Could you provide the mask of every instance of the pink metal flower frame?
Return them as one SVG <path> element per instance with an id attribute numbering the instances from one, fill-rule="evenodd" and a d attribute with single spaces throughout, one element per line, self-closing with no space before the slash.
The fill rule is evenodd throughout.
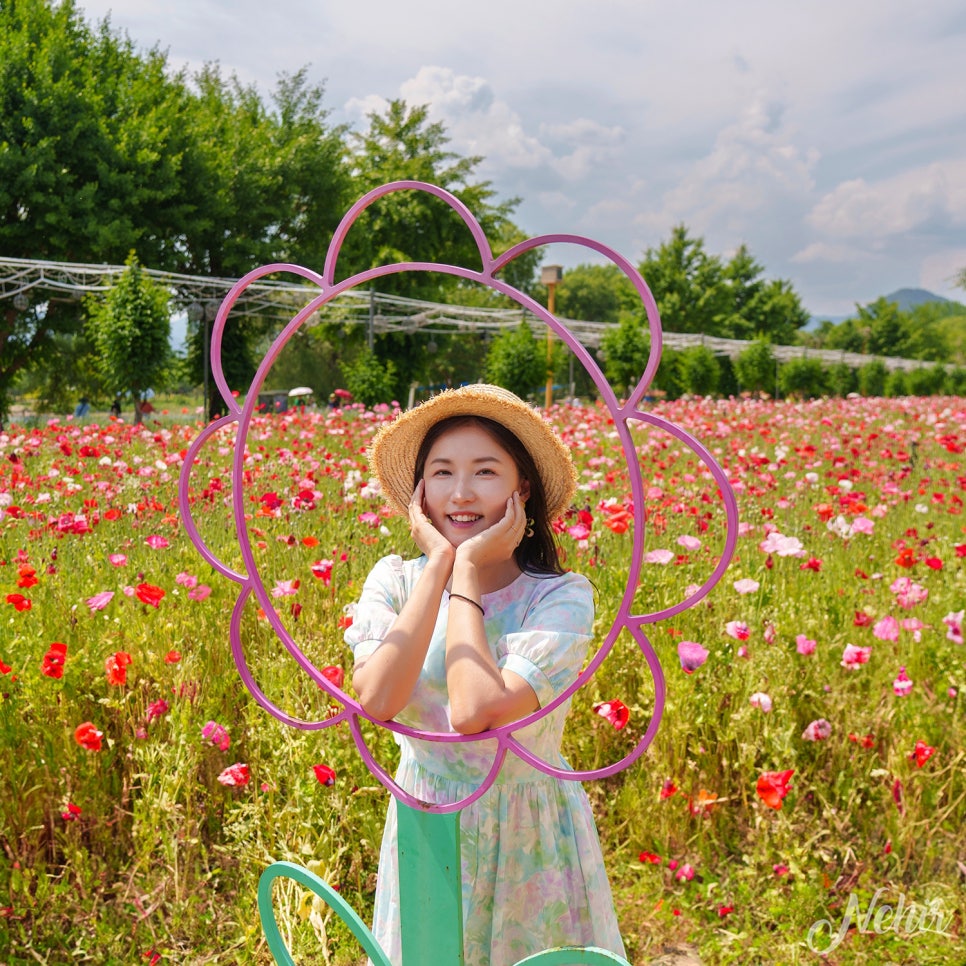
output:
<path id="1" fill-rule="evenodd" d="M 583 780 L 611 776 L 638 760 L 654 738 L 662 716 L 666 690 L 661 666 L 644 627 L 680 613 L 704 598 L 728 568 L 737 541 L 738 510 L 727 476 L 704 446 L 684 430 L 640 407 L 661 359 L 662 333 L 656 303 L 643 278 L 625 258 L 599 242 L 578 235 L 552 234 L 529 238 L 495 258 L 478 220 L 454 195 L 434 185 L 404 180 L 384 185 L 363 196 L 346 214 L 332 239 L 321 274 L 295 264 L 268 264 L 242 277 L 222 302 L 212 329 L 211 356 L 214 379 L 229 414 L 207 425 L 189 448 L 181 471 L 179 499 L 186 530 L 202 556 L 215 569 L 240 587 L 230 621 L 230 645 L 241 678 L 258 703 L 283 723 L 304 730 L 322 730 L 346 722 L 366 765 L 391 793 L 408 806 L 431 812 L 457 812 L 480 797 L 492 785 L 509 751 L 545 774 L 564 780 Z M 245 444 L 261 387 L 282 349 L 313 313 L 346 291 L 386 276 L 415 270 L 443 273 L 484 285 L 503 294 L 540 319 L 559 337 L 587 370 L 613 420 L 629 470 L 634 512 L 634 538 L 626 587 L 611 628 L 578 678 L 550 703 L 525 718 L 477 735 L 423 732 L 392 722 L 374 722 L 396 732 L 443 743 L 495 739 L 497 748 L 490 771 L 476 790 L 461 801 L 429 805 L 412 798 L 372 756 L 360 729 L 360 719 L 371 720 L 358 701 L 331 682 L 304 654 L 281 619 L 258 571 L 245 516 L 244 477 Z M 712 574 L 689 597 L 665 609 L 644 613 L 632 613 L 643 557 L 645 489 L 629 426 L 631 421 L 645 422 L 677 438 L 703 462 L 717 484 L 727 514 L 724 547 Z M 557 243 L 577 244 L 608 259 L 620 268 L 639 294 L 646 311 L 650 334 L 650 354 L 646 369 L 626 401 L 620 402 L 594 359 L 559 320 L 529 296 L 503 281 L 498 273 L 513 260 L 531 249 Z M 654 709 L 645 733 L 626 756 L 605 767 L 579 771 L 564 770 L 535 756 L 513 734 L 551 712 L 591 679 L 625 628 L 634 639 L 650 669 L 655 688 Z M 379 266 L 336 282 L 337 261 L 345 237 L 360 214 L 377 199 L 396 191 L 425 191 L 451 206 L 474 238 L 482 267 L 474 268 L 427 262 L 403 262 Z M 259 278 L 279 272 L 295 273 L 318 287 L 318 292 L 281 331 L 260 364 L 241 407 L 226 382 L 221 361 L 222 338 L 233 307 L 246 288 Z M 244 605 L 254 595 L 283 646 L 307 675 L 342 708 L 337 714 L 317 721 L 289 716 L 263 693 L 246 661 L 241 629 Z M 232 479 L 233 515 L 245 572 L 237 572 L 209 551 L 192 517 L 189 495 L 192 467 L 206 441 L 231 424 L 236 424 Z"/>

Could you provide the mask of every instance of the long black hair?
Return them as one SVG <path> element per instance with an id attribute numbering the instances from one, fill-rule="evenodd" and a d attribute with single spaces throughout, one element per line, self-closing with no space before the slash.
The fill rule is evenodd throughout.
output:
<path id="1" fill-rule="evenodd" d="M 527 530 L 532 532 L 531 536 L 525 535 L 514 551 L 514 558 L 521 571 L 534 575 L 559 575 L 564 573 L 558 555 L 556 539 L 549 518 L 542 479 L 528 450 L 514 434 L 500 423 L 486 417 L 471 415 L 458 415 L 440 421 L 431 427 L 424 438 L 417 453 L 413 485 L 414 489 L 423 477 L 427 457 L 431 448 L 438 439 L 451 429 L 469 425 L 477 426 L 486 432 L 505 450 L 515 463 L 519 475 L 529 483 L 530 493 L 525 505 L 528 521 Z"/>

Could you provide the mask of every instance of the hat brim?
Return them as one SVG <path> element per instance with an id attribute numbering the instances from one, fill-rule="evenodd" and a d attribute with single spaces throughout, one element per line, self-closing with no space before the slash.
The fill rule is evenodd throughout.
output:
<path id="1" fill-rule="evenodd" d="M 501 387 L 483 384 L 475 384 L 442 392 L 401 415 L 381 428 L 374 436 L 370 452 L 370 463 L 388 503 L 398 512 L 406 514 L 412 497 L 417 454 L 430 428 L 442 420 L 461 415 L 486 417 L 502 425 L 516 436 L 528 451 L 541 478 L 550 521 L 557 518 L 570 506 L 576 486 L 576 472 L 570 451 L 546 419 L 535 409 Z"/>

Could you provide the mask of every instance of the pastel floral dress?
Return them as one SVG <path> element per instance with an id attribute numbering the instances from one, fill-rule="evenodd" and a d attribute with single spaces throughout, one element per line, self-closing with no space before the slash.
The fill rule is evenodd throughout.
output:
<path id="1" fill-rule="evenodd" d="M 593 945 L 625 955 L 590 804 L 580 782 L 555 780 L 534 769 L 509 752 L 493 787 L 460 813 L 465 959 L 467 966 L 511 966 L 527 955 L 560 945 Z M 585 577 L 570 573 L 554 577 L 520 576 L 506 588 L 483 596 L 485 628 L 499 667 L 513 670 L 531 685 L 543 707 L 576 678 L 585 660 L 594 614 L 592 589 Z M 497 742 L 492 739 L 463 743 L 432 742 L 396 735 L 402 754 L 396 780 L 421 802 L 448 803 L 467 797 L 479 786 L 493 762 Z M 394 554 L 379 560 L 367 579 L 346 639 L 358 663 L 376 650 L 413 589 L 427 558 L 406 561 Z M 397 722 L 429 732 L 451 732 L 445 674 L 445 639 L 449 599 L 444 593 L 436 626 L 411 703 L 395 718 Z M 373 928 L 374 935 L 395 965 L 401 964 L 396 836 L 396 799 L 391 800 L 381 849 Z M 566 768 L 560 749 L 569 700 L 535 723 L 515 733 L 522 743 L 546 762 Z"/>

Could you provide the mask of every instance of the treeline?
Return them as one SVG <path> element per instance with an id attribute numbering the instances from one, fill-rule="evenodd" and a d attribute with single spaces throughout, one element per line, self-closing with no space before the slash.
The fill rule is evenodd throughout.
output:
<path id="1" fill-rule="evenodd" d="M 281 77 L 268 98 L 211 64 L 194 74 L 171 69 L 163 50 L 141 48 L 106 22 L 90 25 L 72 0 L 4 0 L 0 5 L 0 254 L 10 257 L 68 262 L 122 264 L 133 256 L 144 267 L 192 275 L 236 278 L 261 265 L 284 261 L 320 268 L 338 220 L 363 193 L 397 178 L 427 181 L 449 189 L 477 215 L 495 249 L 501 252 L 524 237 L 511 218 L 517 201 L 498 199 L 490 184 L 476 175 L 479 159 L 453 153 L 442 125 L 430 122 L 426 109 L 395 101 L 358 131 L 332 123 L 321 85 L 311 83 L 306 69 Z M 0 417 L 14 388 L 28 388 L 40 403 L 56 407 L 112 391 L 98 366 L 82 303 L 51 290 L 36 289 L 28 300 L 0 302 Z M 479 260 L 472 238 L 456 214 L 436 198 L 411 193 L 371 207 L 346 239 L 337 267 L 341 277 L 399 258 L 472 263 Z M 243 389 L 252 377 L 260 350 L 276 322 L 271 319 L 247 319 L 227 331 L 222 357 L 228 383 Z M 459 286 L 444 276 L 422 273 L 384 279 L 381 289 L 403 295 L 445 301 Z M 351 360 L 365 344 L 365 332 L 322 333 L 310 350 L 330 350 L 335 365 Z M 413 374 L 420 345 L 388 336 L 376 348 L 383 360 L 393 359 L 402 380 Z M 168 379 L 202 382 L 202 325 L 191 323 L 187 364 L 169 366 Z M 532 284 L 537 252 L 513 265 L 510 281 L 525 288 Z M 188 306 L 191 295 L 172 292 L 176 305 Z"/>
<path id="2" fill-rule="evenodd" d="M 827 365 L 818 358 L 805 356 L 784 361 L 777 360 L 772 344 L 757 339 L 733 359 L 715 354 L 708 347 L 700 345 L 681 350 L 665 349 L 651 389 L 651 396 L 674 399 L 686 395 L 709 396 L 765 395 L 777 398 L 814 398 L 855 394 L 882 397 L 948 395 L 966 395 L 966 367 L 935 363 L 907 369 L 889 368 L 882 359 L 874 359 L 856 368 L 843 362 Z M 600 353 L 604 371 L 612 385 L 620 391 L 629 391 L 638 381 L 647 357 L 647 340 L 642 338 L 630 344 L 626 337 L 618 345 L 616 336 L 607 335 Z"/>
<path id="3" fill-rule="evenodd" d="M 513 220 L 517 199 L 499 199 L 491 184 L 476 174 L 481 159 L 453 153 L 443 125 L 429 121 L 427 109 L 393 101 L 358 131 L 332 122 L 322 85 L 311 83 L 306 69 L 281 77 L 268 97 L 211 64 L 192 74 L 171 69 L 163 50 L 141 48 L 106 22 L 88 24 L 72 0 L 4 0 L 0 5 L 0 255 L 41 260 L 138 265 L 188 275 L 236 278 L 268 262 L 292 262 L 319 269 L 340 217 L 366 191 L 393 180 L 427 181 L 452 191 L 477 216 L 498 254 L 526 236 Z M 891 302 L 859 308 L 856 320 L 806 333 L 809 316 L 789 281 L 769 279 L 744 245 L 725 260 L 679 224 L 664 243 L 646 250 L 638 266 L 655 296 L 665 329 L 777 344 L 794 344 L 963 363 L 965 321 L 962 306 L 902 313 Z M 203 382 L 205 319 L 190 315 L 186 358 L 166 358 L 163 313 L 141 310 L 158 299 L 141 275 L 125 297 L 103 305 L 38 288 L 30 298 L 0 302 L 0 419 L 15 389 L 54 410 L 72 409 L 78 398 L 108 399 L 118 392 L 137 393 L 149 375 L 155 388 L 191 388 Z M 366 403 L 405 398 L 412 383 L 434 387 L 487 377 L 525 394 L 539 390 L 549 374 L 546 350 L 525 325 L 494 337 L 464 332 L 377 335 L 369 346 L 365 326 L 329 317 L 299 333 L 273 367 L 270 388 L 309 385 L 321 396 L 345 385 Z M 380 200 L 363 214 L 345 240 L 338 263 L 339 278 L 401 259 L 476 265 L 475 243 L 458 216 L 437 198 L 406 191 Z M 647 355 L 645 310 L 626 276 L 614 265 L 581 265 L 567 270 L 555 290 L 558 315 L 612 324 L 599 358 L 616 386 L 636 383 Z M 663 393 L 755 391 L 799 392 L 791 363 L 750 384 L 737 376 L 740 366 L 699 352 L 667 353 L 657 377 Z M 243 318 L 227 326 L 221 358 L 228 385 L 244 392 L 279 325 L 277 318 Z M 506 304 L 496 293 L 439 273 L 407 273 L 381 277 L 378 289 L 393 294 L 455 304 Z M 536 279 L 540 252 L 535 249 L 506 267 L 504 280 L 543 302 L 547 293 Z M 548 361 L 555 383 L 587 394 L 593 387 L 557 346 Z M 925 377 L 887 373 L 880 388 L 885 393 Z M 808 382 L 833 392 L 850 385 L 843 372 Z M 189 308 L 191 292 L 167 292 L 175 308 Z"/>

